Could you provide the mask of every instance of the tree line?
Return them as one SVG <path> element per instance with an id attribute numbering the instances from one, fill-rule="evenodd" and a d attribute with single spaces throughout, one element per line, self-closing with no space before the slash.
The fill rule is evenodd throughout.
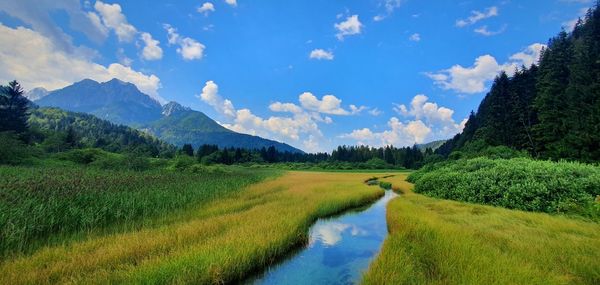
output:
<path id="1" fill-rule="evenodd" d="M 301 153 L 283 152 L 279 151 L 273 146 L 257 149 L 225 148 L 221 149 L 215 145 L 201 145 L 195 151 L 191 144 L 184 144 L 178 153 L 192 157 L 196 157 L 198 161 L 207 164 L 229 164 L 252 163 L 321 163 L 344 162 L 356 164 L 361 163 L 369 163 L 384 167 L 397 167 L 413 169 L 421 166 L 426 158 L 434 155 L 432 149 L 427 149 L 424 153 L 417 146 L 398 148 L 391 146 L 377 148 L 365 146 L 340 146 L 333 150 L 331 154 L 325 153 Z"/>
<path id="2" fill-rule="evenodd" d="M 600 0 L 593 9 L 588 10 L 584 18 L 579 20 L 571 33 L 563 31 L 549 41 L 547 48 L 543 50 L 538 64 L 530 67 L 523 67 L 510 76 L 503 72 L 495 78 L 490 91 L 482 101 L 476 113 L 471 113 L 462 133 L 457 135 L 439 148 L 435 153 L 446 156 L 455 151 L 469 152 L 478 151 L 489 146 L 507 146 L 513 149 L 525 151 L 535 158 L 558 160 L 562 159 L 586 162 L 600 162 L 600 16 Z"/>

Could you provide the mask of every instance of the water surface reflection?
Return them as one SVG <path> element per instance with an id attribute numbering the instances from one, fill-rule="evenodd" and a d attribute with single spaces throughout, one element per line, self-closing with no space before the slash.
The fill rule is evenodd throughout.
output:
<path id="1" fill-rule="evenodd" d="M 332 218 L 318 220 L 310 229 L 309 244 L 292 257 L 267 269 L 263 274 L 248 282 L 248 284 L 353 284 L 359 282 L 362 274 L 379 251 L 384 240 L 388 233 L 387 229 L 385 212 L 387 203 L 397 195 L 391 191 L 386 191 L 385 196 L 367 208 L 361 211 L 353 211 L 343 215 Z"/>

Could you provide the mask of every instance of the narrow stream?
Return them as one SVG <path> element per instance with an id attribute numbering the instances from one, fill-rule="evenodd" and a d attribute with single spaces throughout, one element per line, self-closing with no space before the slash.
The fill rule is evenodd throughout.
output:
<path id="1" fill-rule="evenodd" d="M 247 281 L 246 284 L 354 284 L 360 281 L 363 273 L 380 250 L 382 244 L 388 233 L 386 221 L 386 205 L 393 198 L 397 196 L 393 191 L 387 190 L 384 196 L 366 208 L 356 211 L 350 211 L 342 215 L 330 218 L 320 219 L 310 228 L 309 237 L 309 244 L 291 257 L 266 269 L 265 272 Z"/>

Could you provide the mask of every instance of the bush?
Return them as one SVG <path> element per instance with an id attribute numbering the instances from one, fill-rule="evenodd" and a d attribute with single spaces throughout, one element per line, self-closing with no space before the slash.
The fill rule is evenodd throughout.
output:
<path id="1" fill-rule="evenodd" d="M 0 132 L 0 164 L 6 164 L 13 165 L 22 164 L 26 160 L 32 156 L 33 148 L 28 146 L 21 141 L 15 133 L 9 132 Z"/>
<path id="2" fill-rule="evenodd" d="M 600 167 L 578 163 L 539 161 L 524 158 L 506 159 L 475 158 L 473 159 L 444 162 L 427 166 L 409 176 L 409 181 L 415 183 L 415 192 L 422 193 L 433 197 L 485 204 L 529 211 L 536 211 L 552 213 L 572 213 L 595 218 L 600 216 L 599 206 L 595 199 L 600 193 Z"/>

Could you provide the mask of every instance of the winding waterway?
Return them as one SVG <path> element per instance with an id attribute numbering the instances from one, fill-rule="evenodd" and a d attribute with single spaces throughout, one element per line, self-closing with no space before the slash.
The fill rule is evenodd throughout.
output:
<path id="1" fill-rule="evenodd" d="M 389 189 L 383 197 L 366 208 L 359 210 L 351 211 L 339 216 L 319 220 L 310 228 L 308 245 L 289 258 L 266 269 L 265 272 L 244 283 L 248 284 L 354 284 L 359 282 L 363 273 L 380 250 L 382 244 L 388 234 L 386 220 L 386 204 L 397 195 Z"/>

